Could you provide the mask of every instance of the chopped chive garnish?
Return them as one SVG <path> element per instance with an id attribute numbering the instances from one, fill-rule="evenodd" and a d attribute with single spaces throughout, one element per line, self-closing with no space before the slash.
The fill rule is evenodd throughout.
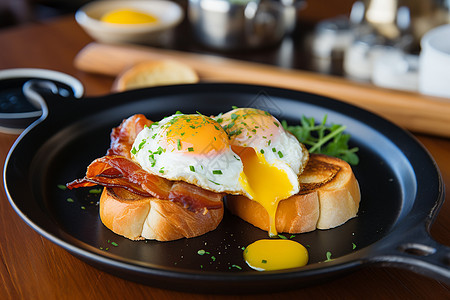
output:
<path id="1" fill-rule="evenodd" d="M 242 267 L 241 267 L 237 265 L 233 264 L 232 267 L 237 269 L 242 270 Z"/>
<path id="2" fill-rule="evenodd" d="M 111 242 L 111 246 L 112 245 L 116 247 L 119 245 L 115 242 Z"/>
<path id="3" fill-rule="evenodd" d="M 177 139 L 177 149 L 180 150 L 181 150 L 181 143 L 180 139 Z"/>
<path id="4" fill-rule="evenodd" d="M 354 243 L 352 243 L 352 249 L 354 250 L 356 248 L 356 244 Z"/>
<path id="5" fill-rule="evenodd" d="M 70 203 L 73 203 L 75 201 L 71 198 L 67 198 L 66 201 Z"/>
<path id="6" fill-rule="evenodd" d="M 241 129 L 237 129 L 232 131 L 228 134 L 230 135 L 228 136 L 239 135 L 243 132 L 242 131 Z"/>
<path id="7" fill-rule="evenodd" d="M 261 262 L 261 263 L 266 264 L 267 262 L 267 260 L 263 259 Z"/>
<path id="8" fill-rule="evenodd" d="M 188 150 L 188 152 L 193 152 L 194 150 L 194 148 L 193 147 L 189 147 Z"/>
<path id="9" fill-rule="evenodd" d="M 272 152 L 276 152 L 276 148 L 272 148 Z"/>
<path id="10" fill-rule="evenodd" d="M 283 155 L 281 151 L 278 151 L 278 154 L 280 158 L 283 158 Z"/>
<path id="11" fill-rule="evenodd" d="M 215 261 L 216 259 L 216 257 L 215 256 L 211 256 L 212 261 Z"/>
<path id="12" fill-rule="evenodd" d="M 274 124 L 278 127 L 281 126 L 276 122 L 274 120 Z"/>
<path id="13" fill-rule="evenodd" d="M 236 106 L 232 106 L 233 111 L 234 109 L 238 109 L 238 107 Z"/>
<path id="14" fill-rule="evenodd" d="M 58 184 L 57 187 L 62 190 L 66 190 L 68 188 L 66 186 L 62 184 Z"/>
<path id="15" fill-rule="evenodd" d="M 209 179 L 208 178 L 209 181 L 217 185 L 221 185 L 220 184 Z"/>
<path id="16" fill-rule="evenodd" d="M 260 151 L 261 154 L 264 154 L 264 150 L 262 148 Z"/>
<path id="17" fill-rule="evenodd" d="M 90 189 L 89 192 L 91 194 L 98 194 L 102 192 L 102 189 Z"/>
<path id="18" fill-rule="evenodd" d="M 139 145 L 138 148 L 138 150 L 141 150 L 145 144 L 146 142 L 146 141 L 144 138 Z"/>
<path id="19" fill-rule="evenodd" d="M 223 174 L 221 170 L 213 170 L 212 173 L 218 175 L 222 175 Z"/>
<path id="20" fill-rule="evenodd" d="M 231 119 L 233 120 L 237 119 L 238 115 L 234 113 L 231 114 Z"/>
<path id="21" fill-rule="evenodd" d="M 197 254 L 198 252 L 198 255 L 210 254 L 210 253 L 202 249 L 200 250 L 198 250 Z"/>
<path id="22" fill-rule="evenodd" d="M 131 152 L 134 156 L 137 152 L 137 151 L 135 147 L 133 147 L 131 151 Z"/>
<path id="23" fill-rule="evenodd" d="M 278 234 L 278 237 L 282 239 L 287 239 L 284 235 Z"/>
<path id="24" fill-rule="evenodd" d="M 152 167 L 154 167 L 156 163 L 156 161 L 154 157 L 154 154 L 150 154 L 152 155 L 149 155 L 149 160 L 150 162 Z"/>
<path id="25" fill-rule="evenodd" d="M 194 166 L 190 165 L 190 167 L 189 165 L 190 171 L 195 172 L 195 170 Z"/>
<path id="26" fill-rule="evenodd" d="M 329 251 L 326 252 L 326 257 L 327 257 L 326 261 L 329 261 L 333 259 L 331 259 L 332 253 Z"/>

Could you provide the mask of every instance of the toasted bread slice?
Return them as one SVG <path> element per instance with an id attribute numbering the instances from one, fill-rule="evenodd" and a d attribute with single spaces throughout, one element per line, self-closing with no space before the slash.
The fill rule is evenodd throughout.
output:
<path id="1" fill-rule="evenodd" d="M 122 188 L 104 188 L 100 200 L 100 208 L 99 212 L 102 223 L 108 228 L 117 234 L 124 236 L 132 240 L 154 239 L 160 241 L 170 241 L 186 237 L 187 238 L 198 236 L 215 229 L 221 221 L 223 217 L 224 208 L 197 212 L 193 212 L 188 210 L 179 204 L 166 200 L 162 200 L 151 197 L 141 197 Z"/>
<path id="2" fill-rule="evenodd" d="M 154 86 L 176 84 L 183 84 L 198 83 L 199 78 L 196 72 L 188 66 L 179 62 L 171 60 L 159 60 L 157 61 L 145 61 L 132 66 L 120 74 L 119 74 L 114 83 L 112 89 L 115 92 Z"/>
<path id="3" fill-rule="evenodd" d="M 280 201 L 276 214 L 275 223 L 278 232 L 295 233 L 300 233 L 312 231 L 316 229 L 329 229 L 340 225 L 356 216 L 359 207 L 360 197 L 360 192 L 358 183 L 349 164 L 340 159 L 324 155 L 310 154 L 309 160 L 304 171 L 299 177 L 301 191 L 296 195 L 284 200 Z M 269 231 L 269 217 L 265 209 L 258 203 L 244 196 L 228 195 L 226 201 L 227 208 L 234 214 L 257 227 L 264 230 Z"/>

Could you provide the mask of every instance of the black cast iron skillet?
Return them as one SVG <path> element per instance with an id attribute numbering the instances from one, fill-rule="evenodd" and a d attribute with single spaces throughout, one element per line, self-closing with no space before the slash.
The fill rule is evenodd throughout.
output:
<path id="1" fill-rule="evenodd" d="M 444 187 L 436 164 L 424 148 L 408 133 L 376 115 L 344 103 L 312 94 L 259 86 L 227 84 L 199 84 L 151 88 L 96 98 L 68 99 L 50 93 L 41 95 L 47 104 L 43 103 L 43 116 L 23 133 L 11 149 L 4 168 L 5 188 L 11 204 L 24 221 L 40 234 L 82 260 L 100 269 L 133 281 L 168 289 L 209 293 L 242 293 L 275 291 L 298 288 L 332 278 L 370 264 L 405 268 L 450 283 L 450 249 L 434 241 L 429 234 L 430 226 L 444 200 Z M 149 119 L 158 120 L 179 110 L 186 113 L 216 114 L 230 110 L 231 106 L 264 108 L 281 120 L 286 120 L 291 124 L 297 124 L 302 115 L 320 120 L 328 114 L 328 122 L 347 125 L 346 132 L 351 134 L 350 145 L 359 147 L 360 164 L 353 167 L 361 188 L 362 199 L 358 216 L 340 227 L 286 237 L 298 241 L 308 248 L 311 260 L 306 267 L 272 272 L 260 272 L 250 269 L 242 259 L 242 248 L 258 239 L 267 238 L 267 234 L 226 212 L 223 221 L 216 230 L 199 237 L 168 242 L 146 241 L 133 242 L 112 233 L 99 220 L 97 202 L 99 195 L 90 193 L 90 189 L 62 190 L 57 186 L 82 177 L 91 161 L 105 154 L 108 147 L 110 130 L 124 119 L 136 113 L 144 113 Z M 206 254 L 199 255 L 198 250 L 205 250 Z"/>

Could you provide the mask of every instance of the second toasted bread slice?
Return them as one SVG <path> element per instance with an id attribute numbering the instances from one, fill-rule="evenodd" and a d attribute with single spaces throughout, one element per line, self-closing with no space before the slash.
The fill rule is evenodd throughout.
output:
<path id="1" fill-rule="evenodd" d="M 277 209 L 275 223 L 278 232 L 295 233 L 309 232 L 317 229 L 328 229 L 341 225 L 350 219 L 356 216 L 359 207 L 360 197 L 359 185 L 349 164 L 338 158 L 311 153 L 309 161 L 304 171 L 299 177 L 301 188 L 300 193 L 280 202 Z M 267 231 L 269 227 L 269 218 L 265 209 L 258 203 L 244 196 L 228 195 L 226 202 L 227 208 L 234 214 L 257 227 Z"/>

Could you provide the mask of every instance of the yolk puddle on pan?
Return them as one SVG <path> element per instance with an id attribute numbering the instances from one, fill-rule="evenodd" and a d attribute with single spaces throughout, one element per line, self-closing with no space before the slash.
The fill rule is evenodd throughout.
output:
<path id="1" fill-rule="evenodd" d="M 262 154 L 256 152 L 251 148 L 236 147 L 235 152 L 239 154 L 244 166 L 244 173 L 246 177 L 253 200 L 261 204 L 268 213 L 270 222 L 269 236 L 277 236 L 277 234 L 275 219 L 278 202 L 289 197 L 293 187 L 285 171 L 268 164 Z"/>
<path id="2" fill-rule="evenodd" d="M 244 251 L 244 259 L 249 266 L 255 270 L 264 271 L 287 269 L 305 266 L 308 262 L 309 257 L 306 248 L 299 243 L 292 240 L 278 239 L 262 239 L 264 240 L 259 240 L 249 245 Z"/>
<path id="3" fill-rule="evenodd" d="M 155 23 L 159 20 L 154 16 L 149 14 L 134 10 L 130 9 L 117 9 L 109 12 L 102 16 L 101 21 L 117 24 L 138 24 Z"/>

